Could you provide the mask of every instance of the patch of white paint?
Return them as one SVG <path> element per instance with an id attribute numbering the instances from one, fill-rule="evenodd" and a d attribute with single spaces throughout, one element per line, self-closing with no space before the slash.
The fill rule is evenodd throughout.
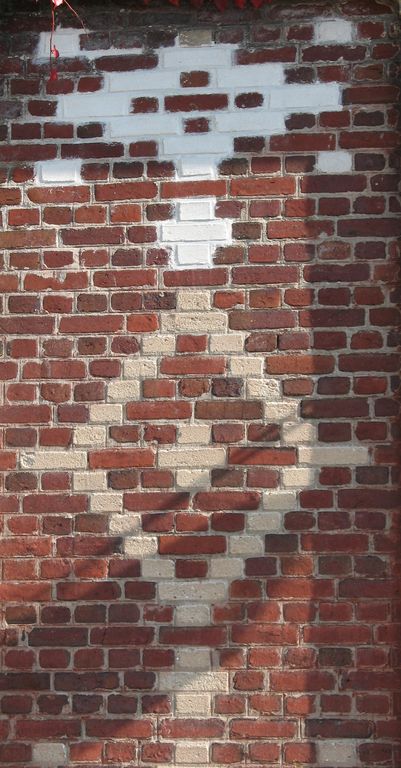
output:
<path id="1" fill-rule="evenodd" d="M 326 151 L 319 152 L 317 158 L 317 168 L 320 172 L 333 174 L 348 172 L 352 171 L 352 154 L 346 151 L 339 150 L 330 152 Z"/>
<path id="2" fill-rule="evenodd" d="M 315 28 L 315 42 L 322 43 L 332 42 L 333 43 L 347 43 L 352 41 L 353 33 L 353 27 L 352 22 L 341 19 L 328 19 L 316 23 Z"/>

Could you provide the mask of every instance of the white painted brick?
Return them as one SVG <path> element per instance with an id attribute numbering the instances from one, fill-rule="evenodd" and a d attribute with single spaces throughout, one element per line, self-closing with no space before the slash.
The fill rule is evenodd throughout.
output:
<path id="1" fill-rule="evenodd" d="M 163 70 L 170 69 L 191 70 L 196 66 L 197 70 L 208 69 L 212 67 L 230 67 L 234 45 L 222 45 L 217 46 L 213 45 L 197 47 L 193 46 L 189 47 L 177 47 L 167 48 L 161 51 L 160 57 Z"/>
<path id="2" fill-rule="evenodd" d="M 135 360 L 127 360 L 123 362 L 124 373 L 124 377 L 128 379 L 143 378 L 155 378 L 157 371 L 156 362 L 152 360 L 137 359 Z M 171 349 L 167 348 L 167 351 L 173 351 L 174 347 Z M 149 354 L 148 350 L 145 354 Z M 154 338 L 161 338 L 159 336 Z"/>
<path id="3" fill-rule="evenodd" d="M 297 500 L 295 491 L 282 491 L 268 490 L 263 493 L 263 505 L 264 509 L 277 511 L 285 511 L 283 512 L 293 511 L 297 506 Z"/>
<path id="4" fill-rule="evenodd" d="M 299 406 L 299 402 L 288 401 L 282 402 L 265 403 L 265 418 L 269 421 L 290 421 L 292 422 L 296 420 L 298 416 Z"/>
<path id="5" fill-rule="evenodd" d="M 225 88 L 234 88 L 238 93 L 242 92 L 244 87 L 256 88 L 265 88 L 269 86 L 283 84 L 285 80 L 284 71 L 284 65 L 279 63 L 267 63 L 263 64 L 245 65 L 234 66 L 226 70 L 217 70 L 217 82 L 220 87 Z"/>
<path id="6" fill-rule="evenodd" d="M 130 536 L 125 539 L 125 554 L 129 556 L 142 558 L 151 556 L 157 554 L 158 550 L 158 544 L 157 537 L 153 537 L 146 535 L 141 536 L 131 537 Z"/>
<path id="7" fill-rule="evenodd" d="M 118 512 L 122 510 L 123 506 L 123 497 L 122 493 L 106 492 L 108 493 L 93 493 L 90 499 L 91 512 L 96 513 Z"/>
<path id="8" fill-rule="evenodd" d="M 139 381 L 112 381 L 107 386 L 107 395 L 109 400 L 117 402 L 132 400 L 138 400 L 140 394 Z"/>
<path id="9" fill-rule="evenodd" d="M 67 753 L 67 748 L 66 744 L 55 742 L 41 743 L 33 744 L 33 762 L 43 768 L 57 768 L 60 766 L 64 765 L 68 762 Z"/>
<path id="10" fill-rule="evenodd" d="M 215 198 L 208 198 L 204 199 L 198 198 L 196 199 L 190 199 L 178 202 L 178 210 L 179 220 L 184 221 L 196 221 L 209 220 L 213 218 L 215 201 Z"/>
<path id="11" fill-rule="evenodd" d="M 104 92 L 100 91 L 95 94 L 85 94 L 84 100 L 80 93 L 64 95 L 59 98 L 57 112 L 57 118 L 66 120 L 85 119 L 103 118 L 117 117 L 119 119 L 114 122 L 116 126 L 124 122 L 123 116 L 129 114 L 130 102 L 130 97 L 125 94 L 108 94 L 106 99 Z"/>
<path id="12" fill-rule="evenodd" d="M 154 336 L 143 337 L 142 344 L 142 348 L 144 355 L 148 355 L 173 353 L 175 351 L 176 339 L 173 335 L 161 335 L 159 334 Z M 151 377 L 150 373 L 145 375 Z M 151 363 L 148 360 L 149 368 Z M 146 363 L 148 361 L 138 361 Z"/>
<path id="13" fill-rule="evenodd" d="M 178 437 L 177 442 L 180 444 L 208 444 L 210 441 L 211 431 L 211 427 L 206 425 L 178 425 Z"/>
<path id="14" fill-rule="evenodd" d="M 179 243 L 174 250 L 173 264 L 175 269 L 195 268 L 210 267 L 212 264 L 212 249 L 210 243 L 197 243 Z"/>
<path id="15" fill-rule="evenodd" d="M 102 426 L 83 426 L 75 426 L 73 437 L 74 444 L 82 446 L 82 445 L 91 446 L 101 446 L 105 445 L 106 439 L 106 428 Z"/>
<path id="16" fill-rule="evenodd" d="M 90 421 L 96 423 L 120 423 L 122 420 L 122 406 L 118 404 L 90 404 L 89 409 Z"/>
<path id="17" fill-rule="evenodd" d="M 162 691 L 183 691 L 228 692 L 228 673 L 219 671 L 207 672 L 167 672 L 161 671 L 159 674 L 159 689 Z"/>
<path id="18" fill-rule="evenodd" d="M 282 514 L 277 511 L 271 511 L 269 512 L 257 512 L 249 513 L 247 517 L 247 523 L 249 531 L 259 531 L 264 532 L 281 530 L 283 520 L 282 519 Z"/>
<path id="19" fill-rule="evenodd" d="M 40 161 L 35 164 L 35 183 L 40 184 L 48 185 L 55 184 L 60 184 L 64 185 L 81 183 L 81 175 L 82 159 L 58 160 Z"/>
<path id="20" fill-rule="evenodd" d="M 145 559 L 142 560 L 141 569 L 142 575 L 144 578 L 155 579 L 164 579 L 173 578 L 175 573 L 175 565 L 174 561 L 167 559 Z"/>
<path id="21" fill-rule="evenodd" d="M 317 438 L 317 430 L 315 425 L 304 421 L 299 421 L 295 422 L 288 422 L 283 424 L 282 431 L 283 441 L 288 444 L 300 444 L 314 442 Z"/>
<path id="22" fill-rule="evenodd" d="M 244 347 L 244 337 L 239 334 L 231 333 L 227 335 L 211 335 L 210 340 L 210 352 L 236 352 L 243 351 Z"/>
<path id="23" fill-rule="evenodd" d="M 216 177 L 216 169 L 221 156 L 209 154 L 205 156 L 199 155 L 183 156 L 178 158 L 178 167 L 180 172 L 180 176 L 184 178 L 199 178 L 203 179 Z M 200 150 L 203 145 L 199 145 L 197 150 Z"/>
<path id="24" fill-rule="evenodd" d="M 139 90 L 145 93 L 156 90 L 162 93 L 167 89 L 177 89 L 179 86 L 179 71 L 163 71 L 159 68 L 153 70 L 137 72 L 138 71 L 128 72 L 115 72 L 108 74 L 108 87 L 111 93 L 118 92 L 129 92 L 132 96 L 136 96 Z"/>
<path id="25" fill-rule="evenodd" d="M 63 29 L 57 28 L 57 48 L 61 58 L 66 57 L 79 57 L 83 55 L 80 49 L 80 38 L 81 30 L 67 28 Z M 38 45 L 35 52 L 35 56 L 34 60 L 41 59 L 49 59 L 50 41 L 50 32 L 41 32 L 39 38 Z"/>
<path id="26" fill-rule="evenodd" d="M 101 491 L 107 489 L 107 472 L 98 472 L 89 471 L 85 472 L 73 472 L 73 485 L 74 491 Z"/>
<path id="27" fill-rule="evenodd" d="M 210 487 L 210 472 L 205 469 L 203 470 L 178 470 L 176 474 L 176 489 L 197 490 Z"/>
<path id="28" fill-rule="evenodd" d="M 72 450 L 68 451 L 38 451 L 32 452 L 26 451 L 22 451 L 20 455 L 20 465 L 22 469 L 41 470 L 76 469 L 84 469 L 87 465 L 87 453 L 83 451 L 76 451 Z"/>
<path id="29" fill-rule="evenodd" d="M 160 468 L 173 468 L 177 467 L 190 468 L 203 468 L 225 466 L 226 453 L 224 448 L 220 447 L 194 448 L 189 449 L 174 449 L 176 448 L 166 449 L 160 448 L 158 455 Z"/>
<path id="30" fill-rule="evenodd" d="M 285 488 L 293 488 L 297 489 L 315 485 L 315 470 L 310 468 L 287 467 L 282 469 L 282 483 Z"/>
<path id="31" fill-rule="evenodd" d="M 177 670 L 194 672 L 195 670 L 208 672 L 212 667 L 211 651 L 207 648 L 203 648 L 192 646 L 178 646 L 175 651 L 175 666 Z"/>
<path id="32" fill-rule="evenodd" d="M 164 154 L 173 156 L 201 154 L 216 156 L 220 158 L 230 152 L 232 148 L 232 136 L 221 134 L 196 134 L 196 136 L 192 135 L 188 135 L 177 137 L 173 136 L 167 137 L 163 140 L 163 148 Z"/>
<path id="33" fill-rule="evenodd" d="M 259 126 L 257 132 L 266 136 L 274 134 L 285 133 L 285 112 L 281 113 L 277 112 L 273 113 L 268 109 L 239 110 L 233 110 L 230 112 L 223 112 L 216 114 L 215 119 L 217 131 L 226 132 L 233 136 L 250 131 L 255 133 L 255 126 Z"/>
<path id="34" fill-rule="evenodd" d="M 231 558 L 226 556 L 223 558 L 212 558 L 210 564 L 210 577 L 213 578 L 233 579 L 242 577 L 244 570 L 244 563 L 242 559 L 236 558 Z"/>
<path id="35" fill-rule="evenodd" d="M 227 325 L 227 314 L 222 312 L 199 312 L 173 313 L 161 312 L 161 323 L 162 331 L 176 333 L 198 333 L 218 331 L 225 332 Z"/>
<path id="36" fill-rule="evenodd" d="M 243 357 L 232 357 L 230 360 L 230 369 L 231 375 L 236 376 L 243 377 L 262 376 L 264 363 L 264 358 L 241 356 Z"/>
<path id="37" fill-rule="evenodd" d="M 177 309 L 183 311 L 192 311 L 209 310 L 211 305 L 211 296 L 210 291 L 186 290 L 177 290 Z"/>
<path id="38" fill-rule="evenodd" d="M 330 152 L 322 151 L 317 154 L 317 163 L 316 167 L 320 172 L 332 174 L 336 174 L 352 171 L 352 156 L 350 152 L 338 150 Z"/>
<path id="39" fill-rule="evenodd" d="M 120 117 L 116 120 L 110 120 L 110 138 L 127 138 L 127 140 L 137 137 L 151 138 L 162 137 L 169 135 L 174 135 L 180 133 L 180 119 L 174 115 L 165 115 L 160 113 L 155 115 L 153 114 L 149 120 L 149 115 L 131 115 L 128 117 Z"/>
<path id="40" fill-rule="evenodd" d="M 115 514 L 110 517 L 109 526 L 110 533 L 117 535 L 129 536 L 141 529 L 141 520 L 140 515 L 132 514 Z"/>
<path id="41" fill-rule="evenodd" d="M 229 238 L 228 225 L 225 220 L 212 220 L 201 222 L 169 222 L 161 225 L 161 235 L 163 241 L 170 242 L 194 242 L 225 241 Z"/>
<path id="42" fill-rule="evenodd" d="M 177 606 L 175 610 L 175 624 L 178 626 L 205 626 L 210 624 L 210 610 L 209 606 L 196 604 L 197 605 L 185 605 Z"/>
<path id="43" fill-rule="evenodd" d="M 362 465 L 368 463 L 369 459 L 369 455 L 368 448 L 361 446 L 351 446 L 338 444 L 334 446 L 299 447 L 299 463 L 317 466 L 335 466 Z"/>
<path id="44" fill-rule="evenodd" d="M 244 555 L 242 556 L 260 555 L 264 553 L 264 540 L 262 537 L 244 534 L 232 536 L 229 537 L 229 550 L 231 555 Z"/>
<path id="45" fill-rule="evenodd" d="M 209 742 L 181 742 L 177 741 L 175 747 L 175 757 L 176 763 L 180 765 L 182 764 L 189 765 L 207 763 L 209 755 Z"/>
<path id="46" fill-rule="evenodd" d="M 226 584 L 221 581 L 201 581 L 193 580 L 189 581 L 181 580 L 166 582 L 159 584 L 159 596 L 162 601 L 173 602 L 181 602 L 185 601 L 192 602 L 204 602 L 224 600 L 226 597 Z"/>
<path id="47" fill-rule="evenodd" d="M 211 711 L 211 697 L 207 694 L 176 693 L 175 698 L 175 711 L 177 716 L 208 716 Z"/>
<path id="48" fill-rule="evenodd" d="M 281 395 L 280 382 L 273 379 L 249 379 L 246 384 L 248 398 L 260 398 L 266 401 L 276 401 L 281 400 L 282 396 Z"/>
<path id="49" fill-rule="evenodd" d="M 352 40 L 352 36 L 353 26 L 351 22 L 341 19 L 327 19 L 315 23 L 315 41 L 319 43 L 333 42 L 337 44 L 351 42 Z"/>
<path id="50" fill-rule="evenodd" d="M 316 741 L 317 757 L 318 765 L 324 768 L 324 766 L 339 768 L 353 768 L 358 764 L 357 749 L 357 743 L 354 739 L 330 740 Z"/>
<path id="51" fill-rule="evenodd" d="M 340 109 L 341 99 L 341 91 L 339 85 L 334 83 L 322 84 L 304 85 L 298 84 L 286 85 L 281 88 L 272 89 L 270 100 L 270 105 L 271 109 L 294 111 L 301 109 L 305 111 L 315 110 L 322 111 L 327 107 Z"/>

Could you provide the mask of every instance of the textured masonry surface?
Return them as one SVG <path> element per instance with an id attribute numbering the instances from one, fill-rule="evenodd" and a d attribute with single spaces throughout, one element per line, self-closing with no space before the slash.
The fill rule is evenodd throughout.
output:
<path id="1" fill-rule="evenodd" d="M 48 82 L 48 21 L 26 13 L 1 21 L 0 149 L 2 356 L 0 361 L 1 575 L 0 767 L 148 766 L 284 768 L 400 768 L 399 464 L 397 315 L 398 240 L 401 230 L 396 168 L 398 91 L 394 81 L 399 56 L 397 18 L 390 6 L 345 2 L 340 5 L 283 3 L 250 12 L 141 11 L 93 9 L 90 31 L 57 30 L 59 81 Z"/>

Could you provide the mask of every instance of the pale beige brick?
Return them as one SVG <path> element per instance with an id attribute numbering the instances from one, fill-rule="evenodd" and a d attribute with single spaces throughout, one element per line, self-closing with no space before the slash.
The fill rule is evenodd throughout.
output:
<path id="1" fill-rule="evenodd" d="M 169 579 L 174 578 L 175 570 L 175 564 L 173 560 L 165 559 L 145 559 L 142 560 L 141 570 L 143 578 L 156 579 L 154 580 L 163 579 Z"/>
<path id="2" fill-rule="evenodd" d="M 84 445 L 89 446 L 103 446 L 106 442 L 106 427 L 102 426 L 75 426 L 73 437 L 74 444 L 82 446 Z"/>
<path id="3" fill-rule="evenodd" d="M 326 740 L 316 742 L 318 765 L 323 767 L 328 766 L 336 766 L 336 768 L 353 768 L 358 763 L 357 750 L 357 743 L 355 739 L 338 739 L 336 740 Z"/>
<path id="4" fill-rule="evenodd" d="M 177 467 L 190 468 L 202 468 L 224 466 L 225 464 L 226 453 L 224 448 L 216 447 L 211 447 L 207 448 L 174 449 L 160 449 L 158 456 L 160 468 L 173 468 Z"/>
<path id="5" fill-rule="evenodd" d="M 177 764 L 191 765 L 196 764 L 207 763 L 209 755 L 209 746 L 208 742 L 192 742 L 188 741 L 182 742 L 177 741 L 175 748 L 175 759 Z"/>
<path id="6" fill-rule="evenodd" d="M 264 540 L 262 536 L 256 536 L 244 534 L 232 536 L 229 537 L 229 550 L 232 555 L 255 556 L 260 555 L 264 553 Z"/>
<path id="7" fill-rule="evenodd" d="M 207 425 L 199 425 L 192 424 L 188 425 L 180 425 L 178 428 L 178 433 L 177 442 L 183 444 L 207 444 L 210 442 L 211 432 L 211 427 Z"/>
<path id="8" fill-rule="evenodd" d="M 88 471 L 84 472 L 73 472 L 73 487 L 75 491 L 101 491 L 107 489 L 107 476 L 106 472 L 99 472 Z"/>
<path id="9" fill-rule="evenodd" d="M 108 384 L 107 391 L 108 399 L 114 402 L 119 402 L 139 399 L 140 392 L 139 381 L 114 381 Z"/>
<path id="10" fill-rule="evenodd" d="M 301 444 L 313 442 L 317 440 L 317 429 L 315 425 L 302 421 L 298 421 L 296 422 L 288 422 L 283 425 L 282 431 L 283 441 L 289 445 L 302 443 Z"/>
<path id="11" fill-rule="evenodd" d="M 293 488 L 298 489 L 310 486 L 314 486 L 316 471 L 310 468 L 286 467 L 282 469 L 282 483 L 284 488 Z"/>
<path id="12" fill-rule="evenodd" d="M 104 423 L 108 424 L 113 423 L 121 423 L 122 419 L 122 406 L 119 404 L 91 404 L 89 407 L 90 421 L 96 423 Z"/>
<path id="13" fill-rule="evenodd" d="M 211 696 L 207 694 L 176 693 L 175 698 L 175 711 L 177 716 L 198 716 L 196 717 L 208 716 L 211 712 Z"/>
<path id="14" fill-rule="evenodd" d="M 122 510 L 123 506 L 123 493 L 106 492 L 108 493 L 94 493 L 90 499 L 90 504 L 91 512 L 96 513 L 118 512 Z"/>
<path id="15" fill-rule="evenodd" d="M 124 544 L 125 554 L 129 556 L 142 558 L 151 556 L 157 554 L 158 550 L 158 542 L 157 537 L 148 536 L 147 534 L 142 536 L 127 537 Z"/>
<path id="16" fill-rule="evenodd" d="M 187 489 L 194 490 L 204 488 L 210 486 L 210 470 L 177 470 L 176 477 L 176 485 L 177 489 Z"/>
<path id="17" fill-rule="evenodd" d="M 177 670 L 194 672 L 196 670 L 209 671 L 212 667 L 211 651 L 207 648 L 202 648 L 191 646 L 177 646 L 175 653 L 175 665 Z"/>
<path id="18" fill-rule="evenodd" d="M 177 290 L 177 309 L 183 311 L 192 311 L 192 312 L 205 310 L 206 311 L 210 310 L 211 304 L 211 296 L 210 291 L 192 290 Z"/>
<path id="19" fill-rule="evenodd" d="M 244 566 L 243 560 L 238 558 L 231 558 L 227 556 L 223 558 L 213 558 L 210 563 L 210 576 L 217 579 L 222 578 L 231 579 L 240 578 L 243 576 Z"/>
<path id="20" fill-rule="evenodd" d="M 279 401 L 282 399 L 280 382 L 273 379 L 255 379 L 251 378 L 247 381 L 246 388 L 248 398 L 262 399 L 266 401 Z"/>
<path id="21" fill-rule="evenodd" d="M 141 526 L 141 520 L 140 515 L 134 514 L 115 514 L 110 517 L 109 526 L 110 533 L 117 535 L 120 535 L 128 537 L 140 530 Z"/>
<path id="22" fill-rule="evenodd" d="M 157 368 L 155 360 L 136 359 L 134 360 L 125 360 L 123 364 L 124 374 L 124 379 L 153 378 L 157 375 Z"/>
<path id="23" fill-rule="evenodd" d="M 159 689 L 162 691 L 183 691 L 228 692 L 228 673 L 219 671 L 201 672 L 167 672 L 161 671 L 159 674 Z"/>
<path id="24" fill-rule="evenodd" d="M 283 522 L 283 518 L 282 513 L 275 511 L 271 511 L 269 512 L 261 512 L 249 513 L 247 517 L 247 523 L 249 531 L 256 531 L 267 532 L 281 530 Z"/>
<path id="25" fill-rule="evenodd" d="M 265 404 L 265 418 L 269 421 L 289 421 L 293 422 L 297 420 L 298 417 L 299 405 L 298 401 L 287 401 L 285 402 L 274 402 Z"/>
<path id="26" fill-rule="evenodd" d="M 182 46 L 191 46 L 189 47 L 198 46 L 211 45 L 213 42 L 213 37 L 211 29 L 198 29 L 194 28 L 180 32 L 179 37 L 179 44 Z"/>
<path id="27" fill-rule="evenodd" d="M 226 313 L 214 312 L 208 312 L 165 313 L 161 313 L 161 326 L 163 332 L 178 333 L 184 332 L 184 333 L 221 332 L 225 331 L 227 324 L 227 317 Z"/>
<path id="28" fill-rule="evenodd" d="M 172 335 L 162 335 L 144 337 L 142 341 L 142 347 L 144 355 L 156 355 L 161 354 L 174 353 L 176 344 L 176 338 Z"/>
<path id="29" fill-rule="evenodd" d="M 210 606 L 195 604 L 193 605 L 185 605 L 177 606 L 175 610 L 175 624 L 179 626 L 204 626 L 210 624 Z"/>
<path id="30" fill-rule="evenodd" d="M 41 470 L 78 469 L 84 469 L 87 465 L 87 453 L 84 451 L 68 450 L 70 451 L 62 450 L 58 451 L 22 451 L 20 455 L 20 465 L 22 469 Z"/>
<path id="31" fill-rule="evenodd" d="M 298 451 L 299 455 L 299 462 L 303 464 L 319 466 L 342 466 L 366 464 L 369 460 L 369 455 L 368 448 L 361 446 L 351 446 L 338 444 L 334 446 L 299 447 Z"/>
<path id="32" fill-rule="evenodd" d="M 185 601 L 192 602 L 196 601 L 203 602 L 224 600 L 226 598 L 227 586 L 224 582 L 210 580 L 206 581 L 190 580 L 192 581 L 178 580 L 176 581 L 161 583 L 159 586 L 159 596 L 162 601 L 170 602 L 181 602 Z"/>
<path id="33" fill-rule="evenodd" d="M 68 760 L 67 755 L 67 745 L 57 742 L 38 743 L 33 745 L 33 762 L 42 768 L 58 768 L 58 766 L 66 764 Z"/>
<path id="34" fill-rule="evenodd" d="M 297 508 L 297 499 L 295 491 L 282 491 L 268 490 L 263 493 L 263 508 L 269 510 L 275 510 L 287 512 Z"/>
<path id="35" fill-rule="evenodd" d="M 231 334 L 215 335 L 211 335 L 210 340 L 210 351 L 216 353 L 221 353 L 240 352 L 244 350 L 245 337 L 240 334 L 230 333 Z"/>
<path id="36" fill-rule="evenodd" d="M 239 356 L 230 358 L 230 373 L 234 376 L 243 377 L 262 376 L 264 363 L 264 358 Z"/>

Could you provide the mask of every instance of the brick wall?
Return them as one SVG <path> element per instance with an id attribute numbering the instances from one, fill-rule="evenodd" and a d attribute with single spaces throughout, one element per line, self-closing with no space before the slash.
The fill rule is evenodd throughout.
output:
<path id="1" fill-rule="evenodd" d="M 399 465 L 397 315 L 398 240 L 401 230 L 397 167 L 398 16 L 390 5 L 345 0 L 342 4 L 281 2 L 253 12 L 91 8 L 87 33 L 67 25 L 56 33 L 58 79 L 49 81 L 47 17 L 26 13 L 2 18 L 0 125 L 2 346 L 0 423 L 2 606 L 0 697 L 1 767 L 173 766 L 199 768 L 246 764 L 249 768 L 400 768 Z"/>

